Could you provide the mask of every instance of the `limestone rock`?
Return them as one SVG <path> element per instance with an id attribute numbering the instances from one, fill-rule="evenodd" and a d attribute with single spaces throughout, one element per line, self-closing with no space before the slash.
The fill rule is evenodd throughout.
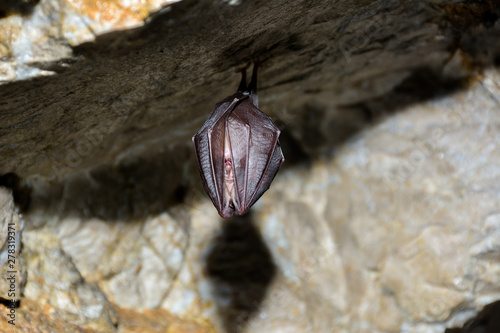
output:
<path id="1" fill-rule="evenodd" d="M 63 250 L 53 231 L 43 230 L 26 231 L 23 235 L 23 252 L 26 257 L 26 265 L 29 277 L 24 292 L 24 297 L 31 300 L 35 300 L 42 306 L 46 306 L 51 309 L 51 315 L 55 318 L 61 317 L 66 321 L 85 327 L 92 328 L 99 331 L 112 331 L 117 323 L 113 307 L 109 303 L 106 298 L 95 284 L 87 283 L 82 277 L 74 265 L 71 258 Z"/>
<path id="2" fill-rule="evenodd" d="M 87 42 L 93 41 L 97 36 L 107 32 L 141 26 L 150 15 L 165 6 L 179 0 L 121 1 L 101 1 L 97 2 L 89 1 L 39 0 L 41 1 L 19 1 L 0 5 L 0 59 L 2 60 L 0 68 L 0 84 L 17 80 L 23 80 L 37 76 L 52 75 L 56 73 L 49 69 L 44 69 L 47 63 L 59 63 L 63 67 L 73 60 L 71 47 Z"/>
<path id="3" fill-rule="evenodd" d="M 0 281 L 0 297 L 12 304 L 20 300 L 21 298 L 26 280 L 26 270 L 23 255 L 21 251 L 21 240 L 24 223 L 19 216 L 15 208 L 12 193 L 7 189 L 0 187 L 0 271 L 2 278 Z"/>
<path id="4" fill-rule="evenodd" d="M 326 332 L 330 326 L 337 332 L 443 332 L 446 327 L 455 326 L 493 300 L 499 299 L 500 248 L 498 202 L 500 153 L 496 147 L 500 141 L 497 129 L 499 122 L 500 71 L 487 72 L 482 82 L 473 85 L 472 89 L 410 107 L 365 131 L 345 144 L 332 159 L 285 173 L 271 189 L 256 219 L 281 273 L 277 285 L 270 290 L 269 304 L 263 307 L 264 315 L 256 316 L 251 332 L 268 331 L 277 323 L 298 331 L 297 321 L 307 326 L 310 332 Z M 295 313 L 295 323 L 288 322 L 290 313 Z M 299 185 L 296 181 L 297 177 L 305 181 Z M 301 292 L 304 296 L 291 302 Z M 312 312 L 317 319 L 310 323 Z"/>

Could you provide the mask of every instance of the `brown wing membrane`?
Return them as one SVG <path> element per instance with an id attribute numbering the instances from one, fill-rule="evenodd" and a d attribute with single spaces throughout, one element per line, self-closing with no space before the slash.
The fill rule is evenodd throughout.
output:
<path id="1" fill-rule="evenodd" d="M 237 120 L 237 124 L 245 124 L 245 128 L 249 129 L 249 136 L 242 136 L 239 131 L 229 131 L 235 165 L 234 171 L 240 203 L 236 210 L 236 214 L 240 215 L 245 214 L 248 210 L 269 187 L 271 182 L 279 168 L 283 159 L 281 151 L 278 142 L 279 131 L 270 118 L 259 110 L 248 100 L 242 100 L 233 110 L 231 118 Z M 243 125 L 238 125 L 237 128 L 243 128 Z"/>
<path id="2" fill-rule="evenodd" d="M 260 181 L 257 186 L 252 198 L 249 200 L 248 207 L 250 207 L 261 197 L 264 192 L 268 190 L 272 181 L 276 175 L 281 165 L 284 161 L 284 157 L 282 153 L 281 148 L 279 144 L 278 137 L 280 133 L 278 129 L 275 133 L 276 133 L 276 145 L 272 156 L 268 162 L 266 171 L 263 174 Z"/>
<path id="3" fill-rule="evenodd" d="M 232 161 L 235 188 L 234 205 L 237 213 L 241 211 L 246 205 L 246 196 L 248 185 L 248 173 L 250 157 L 250 147 L 251 143 L 250 136 L 250 125 L 244 121 L 239 117 L 237 117 L 234 111 L 240 107 L 240 104 L 238 104 L 232 114 L 228 119 L 227 124 Z"/>
<path id="4" fill-rule="evenodd" d="M 206 191 L 209 195 L 214 205 L 221 214 L 223 206 L 222 180 L 223 174 L 217 172 L 223 166 L 224 160 L 224 153 L 223 140 L 218 139 L 221 137 L 224 138 L 224 133 L 220 134 L 222 123 L 222 132 L 224 131 L 224 119 L 234 108 L 236 104 L 240 99 L 246 97 L 240 94 L 242 97 L 232 95 L 216 105 L 208 118 L 201 128 L 192 138 L 203 184 Z"/>
<path id="5" fill-rule="evenodd" d="M 225 128 L 224 123 L 227 115 L 223 115 L 208 131 L 209 144 L 210 160 L 210 165 L 211 177 L 212 177 L 217 195 L 217 206 L 222 208 L 224 204 L 223 200 L 224 196 L 223 194 L 224 174 L 224 146 Z"/>

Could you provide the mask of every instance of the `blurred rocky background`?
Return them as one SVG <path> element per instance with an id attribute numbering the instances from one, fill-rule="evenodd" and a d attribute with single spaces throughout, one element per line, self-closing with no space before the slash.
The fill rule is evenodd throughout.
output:
<path id="1" fill-rule="evenodd" d="M 499 332 L 500 266 L 500 12 L 498 1 L 391 0 L 345 1 L 152 0 L 148 1 L 14 0 L 0 2 L 0 258 L 2 264 L 0 290 L 1 332 L 245 332 L 432 333 Z M 259 74 L 260 106 L 282 129 L 281 142 L 286 161 L 271 187 L 246 217 L 222 220 L 203 191 L 190 139 L 206 118 L 214 104 L 235 91 L 240 77 L 233 70 L 257 59 L 265 61 Z M 14 285 L 4 278 L 16 271 Z M 9 324 L 13 306 L 16 326 Z"/>

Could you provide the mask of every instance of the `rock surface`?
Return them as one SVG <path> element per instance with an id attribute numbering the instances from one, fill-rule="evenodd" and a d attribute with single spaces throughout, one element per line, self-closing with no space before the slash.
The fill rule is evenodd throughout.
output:
<path id="1" fill-rule="evenodd" d="M 494 2 L 426 1 L 410 3 L 396 1 L 230 2 L 185 0 L 154 16 L 145 27 L 99 35 L 94 42 L 66 49 L 64 62 L 37 62 L 37 67 L 58 74 L 0 85 L 0 185 L 12 189 L 0 191 L 2 259 L 6 252 L 5 222 L 16 221 L 20 268 L 22 298 L 16 313 L 18 328 L 57 332 L 371 332 L 440 333 L 451 327 L 460 327 L 488 304 L 500 299 L 500 70 L 500 13 Z M 201 188 L 190 139 L 215 103 L 235 90 L 239 78 L 232 70 L 255 58 L 268 58 L 260 73 L 259 92 L 261 109 L 273 117 L 282 130 L 281 141 L 287 161 L 268 192 L 246 217 L 222 221 Z M 8 15 L 7 20 L 33 20 L 58 1 L 40 1 L 27 16 Z M 1 316 L 0 331 L 15 332 L 7 317 Z M 10 311 L 6 286 L 0 285 L 4 311 Z"/>
<path id="2" fill-rule="evenodd" d="M 0 65 L 0 84 L 40 76 L 56 74 L 48 68 L 42 68 L 49 63 L 59 63 L 63 67 L 68 59 L 72 57 L 72 46 L 95 40 L 97 36 L 107 32 L 142 26 L 151 14 L 159 10 L 164 6 L 180 0 L 114 1 L 106 0 L 97 2 L 80 0 L 67 1 L 63 0 L 24 0 L 20 1 L 10 1 L 0 4 L 0 57 L 2 61 Z"/>
<path id="3" fill-rule="evenodd" d="M 24 221 L 21 220 L 16 211 L 13 198 L 11 192 L 0 186 L 0 262 L 1 264 L 0 273 L 3 278 L 0 281 L 0 298 L 7 300 L 11 300 L 9 306 L 17 302 L 21 299 L 22 292 L 26 281 L 26 271 L 23 262 L 23 255 L 21 251 L 21 236 L 24 225 Z"/>
<path id="4" fill-rule="evenodd" d="M 296 324 L 300 322 L 314 332 L 326 332 L 332 326 L 338 332 L 444 332 L 446 327 L 455 326 L 474 311 L 499 298 L 500 210 L 500 172 L 499 131 L 500 73 L 496 70 L 486 74 L 483 80 L 470 90 L 410 107 L 365 131 L 345 144 L 333 159 L 285 173 L 270 191 L 262 206 L 261 215 L 256 219 L 280 271 L 275 299 L 271 288 L 268 307 L 263 307 L 266 319 L 253 321 L 254 332 L 273 330 L 269 323 L 279 322 L 298 332 Z M 288 322 L 289 313 L 295 313 L 295 322 Z M 305 181 L 298 185 L 297 177 Z"/>

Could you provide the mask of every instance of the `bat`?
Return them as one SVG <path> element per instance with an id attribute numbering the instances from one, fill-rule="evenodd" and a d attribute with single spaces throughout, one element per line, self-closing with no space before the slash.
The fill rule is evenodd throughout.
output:
<path id="1" fill-rule="evenodd" d="M 254 63 L 251 81 L 247 87 L 246 80 L 246 67 L 239 70 L 242 76 L 240 84 L 236 93 L 217 103 L 206 121 L 192 139 L 202 181 L 205 189 L 221 217 L 228 218 L 234 214 L 239 215 L 244 215 L 269 187 L 284 160 L 279 141 L 280 131 L 270 118 L 258 109 L 257 82 L 258 63 Z"/>

